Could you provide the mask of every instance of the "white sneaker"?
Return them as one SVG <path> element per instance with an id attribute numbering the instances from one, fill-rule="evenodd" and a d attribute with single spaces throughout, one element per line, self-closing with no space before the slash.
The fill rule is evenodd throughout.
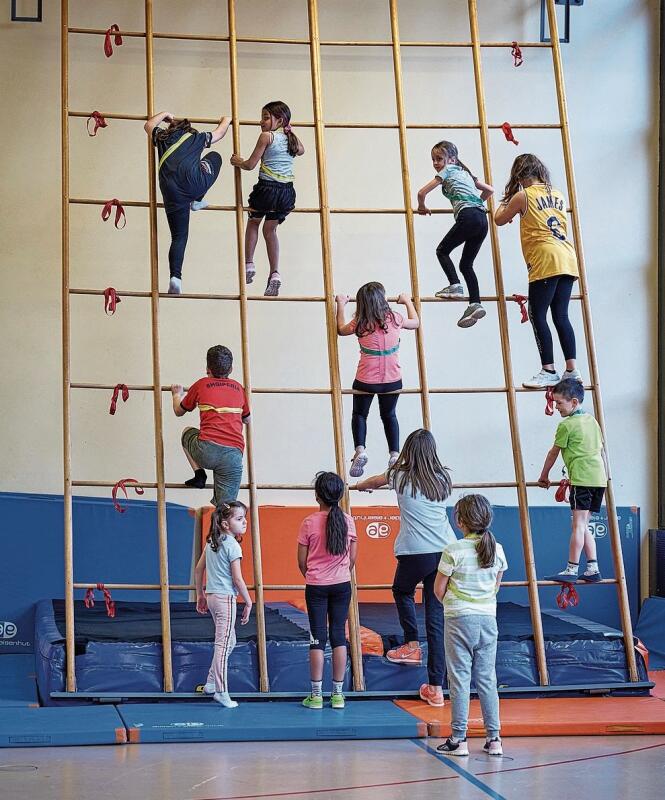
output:
<path id="1" fill-rule="evenodd" d="M 171 277 L 169 283 L 168 294 L 175 295 L 180 295 L 182 291 L 182 280 L 179 278 Z"/>
<path id="2" fill-rule="evenodd" d="M 490 740 L 487 740 L 483 748 L 486 753 L 491 756 L 503 756 L 502 743 L 500 737 L 496 737 Z"/>
<path id="3" fill-rule="evenodd" d="M 523 382 L 522 387 L 527 388 L 540 389 L 554 386 L 560 382 L 560 378 L 558 373 L 550 373 L 544 370 L 542 370 L 535 375 L 528 381 Z"/>
<path id="4" fill-rule="evenodd" d="M 214 683 L 207 683 L 203 686 L 203 690 L 202 690 L 205 695 L 214 695 L 216 690 L 215 685 Z"/>
<path id="5" fill-rule="evenodd" d="M 363 476 L 365 466 L 368 462 L 368 456 L 365 450 L 356 453 L 352 461 L 352 465 L 350 469 L 350 476 L 356 478 Z"/>
<path id="6" fill-rule="evenodd" d="M 583 382 L 581 374 L 577 368 L 572 370 L 565 370 L 561 377 L 562 380 L 569 379 L 577 380 L 581 383 Z"/>
<path id="7" fill-rule="evenodd" d="M 464 297 L 464 290 L 462 284 L 456 283 L 458 284 L 452 284 L 442 289 L 435 293 L 435 296 L 440 299 L 447 299 L 459 297 Z"/>
<path id="8" fill-rule="evenodd" d="M 215 692 L 213 696 L 214 700 L 219 703 L 226 708 L 234 708 L 238 707 L 238 702 L 231 699 L 227 692 Z"/>
<path id="9" fill-rule="evenodd" d="M 388 465 L 388 469 L 389 469 L 394 466 L 394 465 L 397 461 L 399 458 L 399 453 L 393 453 L 389 455 Z"/>
<path id="10" fill-rule="evenodd" d="M 480 303 L 471 303 L 464 312 L 462 316 L 457 323 L 458 327 L 467 328 L 475 325 L 478 320 L 486 316 L 486 311 Z"/>
<path id="11" fill-rule="evenodd" d="M 202 210 L 209 206 L 209 201 L 203 199 L 199 201 L 192 201 L 190 204 L 190 209 L 194 212 Z"/>

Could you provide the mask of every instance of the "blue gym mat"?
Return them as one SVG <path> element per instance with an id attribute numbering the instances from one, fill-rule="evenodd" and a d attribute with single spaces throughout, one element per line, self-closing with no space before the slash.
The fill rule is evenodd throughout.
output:
<path id="1" fill-rule="evenodd" d="M 23 707 L 38 706 L 37 688 L 35 673 L 35 659 L 33 654 L 17 654 L 7 655 L 3 654 L 0 658 L 0 708 Z"/>
<path id="2" fill-rule="evenodd" d="M 208 703 L 157 704 L 124 704 L 116 707 L 127 729 L 129 742 L 251 741 L 414 738 L 426 736 L 426 727 L 415 718 L 388 701 L 349 701 L 344 710 L 332 710 L 329 705 L 320 711 L 304 708 L 301 703 L 281 702 L 241 703 L 236 709 L 225 709 L 212 700 Z"/>
<path id="3" fill-rule="evenodd" d="M 80 707 L 46 708 L 14 708 L 9 712 L 0 714 L 0 747 L 48 747 L 53 746 L 119 744 L 126 742 L 126 730 L 118 713 L 114 706 L 86 706 Z"/>

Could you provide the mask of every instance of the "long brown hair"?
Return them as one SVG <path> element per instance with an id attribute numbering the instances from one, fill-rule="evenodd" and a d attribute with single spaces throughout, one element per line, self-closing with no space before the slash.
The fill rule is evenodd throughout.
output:
<path id="1" fill-rule="evenodd" d="M 393 484 L 398 493 L 403 494 L 408 486 L 414 498 L 417 491 L 431 501 L 442 501 L 448 498 L 452 489 L 452 482 L 448 468 L 442 465 L 436 450 L 436 442 L 432 434 L 427 429 L 417 429 L 408 436 L 394 465 L 390 467 L 387 474 L 388 482 Z"/>
<path id="2" fill-rule="evenodd" d="M 466 171 L 475 181 L 476 177 L 471 171 L 459 158 L 458 149 L 453 143 L 445 140 L 443 140 L 432 146 L 432 152 L 436 151 L 440 155 L 444 157 L 448 163 L 456 164 Z"/>
<path id="3" fill-rule="evenodd" d="M 233 501 L 229 503 L 222 502 L 218 505 L 211 516 L 211 522 L 210 531 L 207 537 L 207 541 L 214 552 L 218 551 L 220 542 L 225 540 L 228 534 L 221 523 L 228 521 L 231 517 L 235 509 L 242 508 L 246 516 L 248 510 L 244 503 L 237 501 Z"/>
<path id="4" fill-rule="evenodd" d="M 388 329 L 387 318 L 394 324 L 396 323 L 394 313 L 390 308 L 386 299 L 384 286 L 378 282 L 370 282 L 360 287 L 356 296 L 356 310 L 355 317 L 356 325 L 355 332 L 358 337 L 371 333 L 378 327 L 386 333 Z"/>
<path id="5" fill-rule="evenodd" d="M 185 118 L 180 120 L 173 120 L 166 129 L 157 127 L 155 137 L 159 141 L 167 141 L 174 132 L 180 132 L 183 134 L 190 132 L 197 133 L 197 130 L 193 128 L 189 120 Z"/>
<path id="6" fill-rule="evenodd" d="M 458 525 L 463 525 L 471 533 L 479 534 L 480 537 L 476 544 L 476 552 L 480 568 L 488 568 L 494 566 L 496 555 L 496 540 L 489 528 L 493 519 L 493 512 L 490 502 L 485 496 L 477 494 L 470 494 L 460 498 L 455 506 L 455 518 Z"/>
<path id="7" fill-rule="evenodd" d="M 296 156 L 301 143 L 297 136 L 293 132 L 290 125 L 291 115 L 291 111 L 288 105 L 282 101 L 271 101 L 262 107 L 262 111 L 266 111 L 280 121 L 282 127 L 287 138 L 287 145 L 288 153 L 292 156 Z"/>
<path id="8" fill-rule="evenodd" d="M 520 154 L 514 161 L 511 170 L 509 179 L 504 190 L 504 195 L 501 202 L 507 202 L 522 188 L 524 180 L 533 179 L 539 183 L 545 184 L 551 190 L 551 177 L 548 169 L 538 157 L 532 154 Z"/>

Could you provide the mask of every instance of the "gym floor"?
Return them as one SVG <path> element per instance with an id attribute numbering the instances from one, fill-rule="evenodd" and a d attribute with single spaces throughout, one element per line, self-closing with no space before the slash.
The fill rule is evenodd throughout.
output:
<path id="1" fill-rule="evenodd" d="M 491 759 L 482 753 L 483 739 L 470 739 L 470 757 L 454 759 L 435 753 L 439 739 L 240 743 L 150 744 L 123 747 L 105 746 L 9 749 L 0 753 L 0 796 L 9 800 L 87 800 L 94 797 L 128 800 L 248 800 L 255 798 L 328 798 L 332 800 L 418 800 L 441 796 L 464 799 L 488 798 L 528 800 L 557 800 L 566 796 L 652 800 L 661 800 L 665 795 L 665 736 L 607 736 L 589 737 L 505 738 L 503 759 Z"/>

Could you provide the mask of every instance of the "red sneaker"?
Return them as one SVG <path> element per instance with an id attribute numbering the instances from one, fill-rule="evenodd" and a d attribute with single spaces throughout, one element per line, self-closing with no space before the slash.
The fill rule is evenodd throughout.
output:
<path id="1" fill-rule="evenodd" d="M 397 648 L 387 651 L 386 657 L 390 662 L 411 665 L 422 665 L 422 652 L 420 646 L 416 646 L 414 647 L 408 644 L 405 644 Z"/>
<path id="2" fill-rule="evenodd" d="M 438 707 L 444 707 L 444 699 L 441 687 L 433 687 L 428 684 L 422 684 L 419 690 L 420 698 L 431 706 Z"/>

